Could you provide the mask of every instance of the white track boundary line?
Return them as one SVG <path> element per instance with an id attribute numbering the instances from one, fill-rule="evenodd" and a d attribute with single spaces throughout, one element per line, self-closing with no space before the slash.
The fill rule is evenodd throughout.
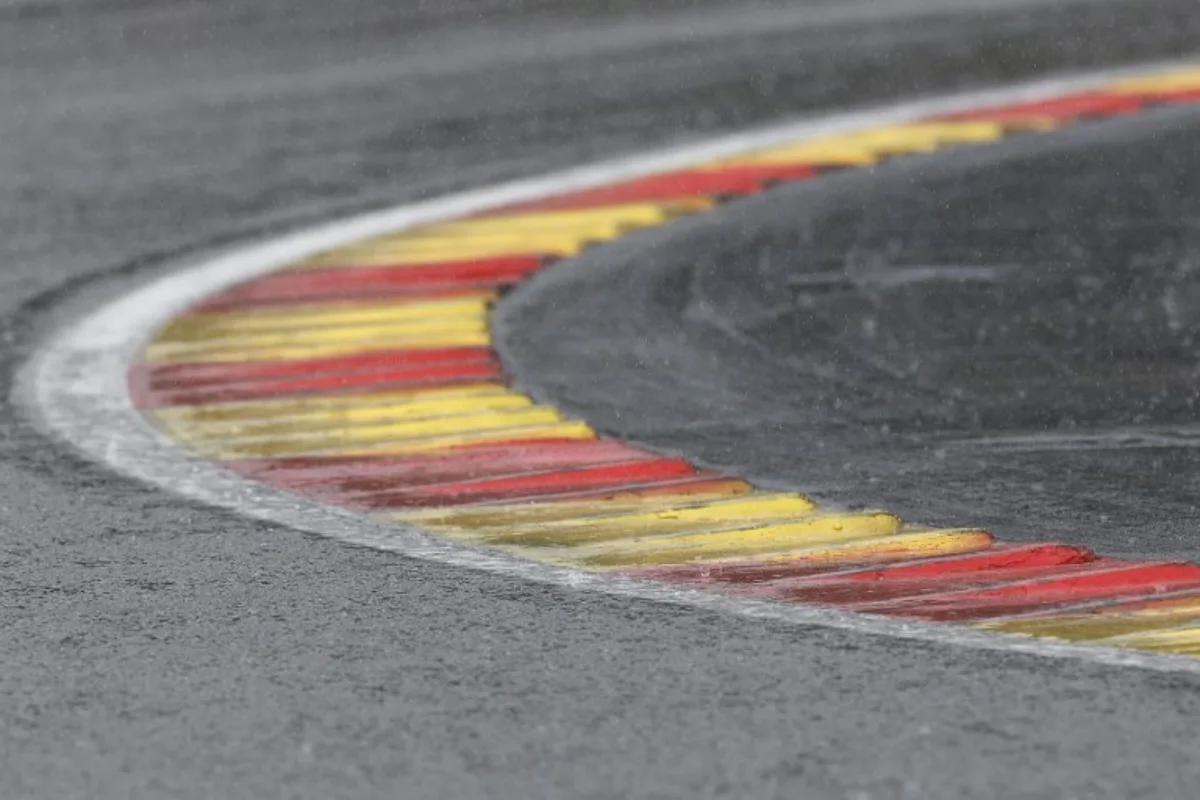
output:
<path id="1" fill-rule="evenodd" d="M 812 607 L 738 599 L 707 592 L 555 567 L 446 542 L 406 527 L 379 524 L 359 514 L 313 503 L 297 496 L 246 480 L 214 463 L 193 458 L 147 422 L 133 406 L 126 385 L 126 372 L 141 346 L 170 319 L 205 296 L 321 251 L 369 237 L 552 195 L 649 175 L 787 142 L 991 105 L 1032 101 L 1097 88 L 1110 81 L 1187 66 L 1177 62 L 1050 79 L 999 90 L 978 91 L 796 121 L 648 154 L 350 217 L 180 265 L 180 269 L 107 304 L 54 334 L 19 371 L 13 398 L 39 428 L 120 473 L 213 506 L 350 543 L 418 558 L 560 586 L 802 625 L 834 628 L 858 633 L 1160 671 L 1200 674 L 1200 659 L 1030 639 L 949 625 L 902 621 Z"/>

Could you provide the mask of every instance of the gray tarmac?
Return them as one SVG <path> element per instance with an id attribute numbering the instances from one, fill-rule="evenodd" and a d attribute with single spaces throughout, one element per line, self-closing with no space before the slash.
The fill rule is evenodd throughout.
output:
<path id="1" fill-rule="evenodd" d="M 1200 775 L 1194 759 L 1200 710 L 1197 679 L 804 628 L 568 591 L 358 549 L 206 509 L 118 478 L 40 436 L 13 407 L 1 408 L 0 425 L 0 798 L 769 797 L 838 798 L 1194 798 Z M 1200 26 L 1190 2 L 997 0 L 853 2 L 449 2 L 232 3 L 20 0 L 0 3 L 0 364 L 5 381 L 45 333 L 91 305 L 161 271 L 171 256 L 361 208 L 416 198 L 792 115 L 1015 79 L 1054 70 L 1168 57 L 1197 50 Z"/>
<path id="2" fill-rule="evenodd" d="M 1001 144 L 906 159 L 779 189 L 586 255 L 527 284 L 502 310 L 503 345 L 523 386 L 618 436 L 699 458 L 702 463 L 783 487 L 798 487 L 833 505 L 893 509 L 909 520 L 952 527 L 983 526 L 1009 541 L 1069 541 L 1111 556 L 1200 559 L 1200 429 L 1196 424 L 1200 259 L 1200 155 L 1195 146 L 1200 112 L 1176 106 L 1046 134 L 1014 137 Z"/>

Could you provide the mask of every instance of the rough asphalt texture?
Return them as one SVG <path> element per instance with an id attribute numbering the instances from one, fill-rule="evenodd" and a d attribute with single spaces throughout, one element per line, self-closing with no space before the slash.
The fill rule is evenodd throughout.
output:
<path id="1" fill-rule="evenodd" d="M 1200 775 L 1194 760 L 1200 711 L 1195 679 L 886 640 L 574 593 L 360 550 L 199 508 L 117 478 L 41 438 L 9 407 L 0 426 L 0 798 L 376 798 L 413 797 L 1194 798 Z M 1191 0 L 1060 2 L 1040 0 L 905 0 L 810 3 L 555 2 L 283 3 L 10 0 L 0 4 L 0 332 L 6 377 L 42 334 L 86 306 L 156 272 L 154 256 L 385 201 L 415 198 L 797 113 L 1018 78 L 1050 69 L 1171 56 L 1200 46 L 1200 23 Z"/>

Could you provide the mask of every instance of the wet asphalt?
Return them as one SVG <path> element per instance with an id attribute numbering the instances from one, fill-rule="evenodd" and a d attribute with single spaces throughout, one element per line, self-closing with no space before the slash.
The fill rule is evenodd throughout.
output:
<path id="1" fill-rule="evenodd" d="M 1194 798 L 1200 772 L 1194 761 L 1200 712 L 1195 679 L 801 628 L 567 591 L 357 549 L 201 508 L 118 478 L 42 438 L 11 406 L 0 409 L 0 798 L 752 797 L 859 798 Z M 792 115 L 997 82 L 1062 69 L 1176 56 L 1200 46 L 1200 23 L 1190 2 L 987 0 L 794 3 L 694 2 L 213 2 L 11 0 L 0 4 L 0 359 L 5 380 L 45 333 L 101 299 L 160 272 L 170 256 L 348 211 L 425 196 Z M 1174 428 L 1187 420 L 1187 406 L 1142 398 L 1108 405 L 1080 391 L 1082 407 L 1003 403 L 979 421 L 948 400 L 925 416 L 914 392 L 956 371 L 953 351 L 885 381 L 838 349 L 925 351 L 936 330 L 878 326 L 879 340 L 808 340 L 802 306 L 815 290 L 836 295 L 828 321 L 843 324 L 874 302 L 948 314 L 959 300 L 944 278 L 895 284 L 876 276 L 890 217 L 882 190 L 940 211 L 936 197 L 978 198 L 956 175 L 1005 181 L 1004 162 L 1037 178 L 1053 144 L 1014 143 L 1003 158 L 879 170 L 889 187 L 838 185 L 828 197 L 798 191 L 787 207 L 821 221 L 858 192 L 841 237 L 812 262 L 772 255 L 765 276 L 785 287 L 775 317 L 744 313 L 760 296 L 710 263 L 702 270 L 714 307 L 769 359 L 829 360 L 868 382 L 843 417 L 891 426 L 899 435 L 849 436 L 843 456 L 867 468 L 864 441 L 911 465 L 937 436 L 973 441 L 983 464 L 998 463 L 990 435 L 1053 431 Z M 1113 262 L 1067 265 L 1051 245 L 1009 244 L 1003 259 L 964 256 L 982 242 L 951 208 L 922 240 L 900 238 L 911 267 L 965 268 L 980 281 L 953 279 L 993 313 L 1054 298 L 1030 287 L 1030 266 L 1059 265 L 1100 296 L 1140 298 L 1147 314 L 1164 286 L 1105 287 Z M 1183 115 L 1092 133 L 1105 156 L 1187 192 L 1188 157 L 1166 174 L 1122 145 L 1151 135 L 1188 141 Z M 818 479 L 776 447 L 767 461 L 739 454 L 735 440 L 715 449 L 698 424 L 696 455 L 755 466 L 769 480 Z M 583 405 L 591 389 L 555 384 L 553 363 L 529 363 L 515 337 L 508 347 L 523 380 Z M 763 208 L 747 244 L 784 254 L 799 234 Z M 957 512 L 951 493 L 919 495 L 888 489 L 878 497 L 933 514 Z M 1176 330 L 1177 355 L 1161 351 L 1143 363 L 1183 387 L 1187 347 Z M 1150 316 L 1169 333 L 1193 307 L 1188 274 L 1172 275 L 1177 310 Z M 819 277 L 845 265 L 844 245 L 862 255 L 865 276 L 846 289 Z M 1170 449 L 1178 460 L 1168 522 L 1187 504 L 1186 448 Z M 1194 553 L 1180 536 L 1142 544 L 1098 539 L 1111 548 Z M 1129 244 L 1158 276 L 1179 253 Z M 1004 219 L 1029 182 L 1012 180 L 1005 197 L 981 210 Z M 1003 456 L 1047 472 L 1065 449 Z M 853 470 L 814 488 L 835 497 L 861 489 Z M 1120 484 L 1111 461 L 1091 453 L 1098 487 Z M 509 304 L 505 322 L 519 330 L 533 290 Z M 1062 154 L 1082 167 L 1102 156 L 1069 142 Z M 1176 197 L 1174 227 L 1186 249 L 1186 201 Z M 594 255 L 597 280 L 629 254 Z M 679 430 L 635 431 L 682 447 Z M 1016 328 L 987 351 L 997 358 L 1022 335 Z M 1138 325 L 1112 321 L 1134 353 Z M 606 403 L 633 403 L 642 389 L 634 383 Z M 1103 209 L 1121 215 L 1147 210 L 1115 201 Z M 1135 447 L 1111 452 L 1142 469 Z M 1067 300 L 1081 296 L 1073 283 L 1056 289 Z M 1024 480 L 1015 470 L 998 491 Z"/>

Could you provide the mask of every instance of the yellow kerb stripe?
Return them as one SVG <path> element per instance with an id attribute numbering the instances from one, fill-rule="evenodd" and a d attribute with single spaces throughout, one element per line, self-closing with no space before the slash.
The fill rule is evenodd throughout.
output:
<path id="1" fill-rule="evenodd" d="M 1184 599 L 1159 601 L 1137 609 L 1119 607 L 1108 611 L 1102 607 L 1090 613 L 1040 615 L 982 623 L 977 627 L 1000 632 L 1073 641 L 1090 641 L 1131 634 L 1173 628 L 1189 622 L 1200 622 L 1200 597 L 1189 597 Z"/>
<path id="2" fill-rule="evenodd" d="M 286 310 L 259 310 L 248 312 L 204 313 L 179 317 L 155 337 L 156 341 L 186 342 L 265 332 L 419 321 L 450 318 L 485 318 L 494 296 L 490 291 L 473 296 L 440 300 L 402 300 L 394 302 L 362 304 L 343 303 L 310 304 L 290 307 Z"/>
<path id="3" fill-rule="evenodd" d="M 1171 629 L 1142 631 L 1120 635 L 1098 641 L 1099 644 L 1121 647 L 1134 648 L 1183 655 L 1193 655 L 1200 654 L 1200 624 L 1194 619 L 1185 624 Z"/>
<path id="4" fill-rule="evenodd" d="M 564 418 L 555 408 L 534 406 L 526 408 L 492 411 L 385 424 L 367 425 L 328 430 L 298 430 L 283 438 L 267 437 L 245 441 L 203 441 L 190 443 L 198 452 L 211 458 L 229 460 L 306 456 L 332 452 L 367 445 L 389 446 L 475 432 L 505 430 L 561 422 Z"/>
<path id="5" fill-rule="evenodd" d="M 639 227 L 662 224 L 680 216 L 709 208 L 716 202 L 708 198 L 698 197 L 682 199 L 663 204 L 636 204 L 570 211 L 513 214 L 451 222 L 375 239 L 324 253 L 301 263 L 303 267 L 403 265 L 417 263 L 538 254 L 567 256 L 576 254 L 589 244 L 613 240 Z"/>
<path id="6" fill-rule="evenodd" d="M 889 155 L 919 152 L 928 152 L 949 144 L 995 141 L 1003 137 L 1007 131 L 1002 124 L 985 121 L 967 121 L 963 122 L 927 122 L 899 125 L 820 138 L 774 148 L 723 161 L 721 165 L 747 165 L 799 164 L 853 166 L 864 166 L 872 164 Z"/>
<path id="7" fill-rule="evenodd" d="M 899 533 L 825 546 L 797 548 L 788 552 L 767 557 L 763 563 L 795 564 L 800 563 L 814 567 L 835 567 L 841 565 L 880 563 L 957 555 L 985 550 L 994 544 L 994 537 L 987 531 L 976 529 L 904 530 Z"/>
<path id="8" fill-rule="evenodd" d="M 459 331 L 413 334 L 407 333 L 323 344 L 297 345 L 280 345 L 273 347 L 244 347 L 210 350 L 182 350 L 172 349 L 154 350 L 154 344 L 147 349 L 143 359 L 152 363 L 176 362 L 205 363 L 234 363 L 305 360 L 362 354 L 386 350 L 414 350 L 468 347 L 489 347 L 492 341 L 486 325 L 477 324 L 472 328 Z"/>
<path id="9" fill-rule="evenodd" d="M 233 426 L 250 423 L 305 417 L 310 414 L 341 413 L 377 405 L 394 406 L 407 403 L 422 404 L 448 400 L 502 396 L 509 394 L 511 390 L 499 383 L 479 383 L 447 387 L 354 394 L 317 395 L 294 398 L 244 401 L 201 405 L 168 407 L 154 410 L 153 415 L 168 424 L 223 424 Z"/>
<path id="10" fill-rule="evenodd" d="M 432 239 L 413 239 L 384 246 L 363 247 L 348 251 L 336 251 L 299 264 L 296 268 L 360 267 L 402 266 L 408 264 L 435 264 L 439 262 L 536 255 L 567 256 L 578 254 L 590 243 L 610 240 L 616 236 L 581 237 L 577 235 L 556 233 L 529 235 L 516 232 L 497 236 L 473 238 L 447 237 Z"/>
<path id="11" fill-rule="evenodd" d="M 652 493 L 633 490 L 579 500 L 569 499 L 553 501 L 509 503 L 485 503 L 447 509 L 408 511 L 391 513 L 387 518 L 400 522 L 434 528 L 442 532 L 465 532 L 475 529 L 499 527 L 508 523 L 523 525 L 631 512 L 687 507 L 711 502 L 716 499 L 752 495 L 752 487 L 744 481 L 730 479 L 708 482 L 699 490 L 666 488 L 662 492 Z"/>
<path id="12" fill-rule="evenodd" d="M 1125 79 L 1115 82 L 1109 87 L 1109 91 L 1136 94 L 1163 91 L 1184 91 L 1192 89 L 1200 89 L 1200 68 L 1189 68 L 1155 75 Z"/>
<path id="13" fill-rule="evenodd" d="M 377 443 L 365 444 L 342 443 L 326 449 L 314 449 L 274 457 L 341 456 L 401 456 L 411 454 L 426 454 L 459 447 L 519 440 L 554 439 L 567 439 L 588 440 L 596 438 L 596 432 L 585 423 L 574 421 L 563 421 L 549 424 L 530 424 L 526 426 L 468 430 L 451 434 L 412 439 L 385 440 Z M 247 456 L 234 454 L 230 457 L 221 456 L 221 460 L 243 460 Z"/>
<path id="14" fill-rule="evenodd" d="M 1001 139 L 1008 131 L 1000 124 L 988 121 L 959 121 L 955 122 L 920 122 L 875 129 L 851 135 L 849 139 L 852 143 L 872 148 L 881 153 L 931 152 L 947 145 L 992 142 Z"/>
<path id="15" fill-rule="evenodd" d="M 902 523 L 895 515 L 883 511 L 845 514 L 825 514 L 783 523 L 663 536 L 653 536 L 627 541 L 611 542 L 579 548 L 521 548 L 539 560 L 597 568 L 667 565 L 712 560 L 775 554 L 799 548 L 879 537 L 899 531 Z"/>
<path id="16" fill-rule="evenodd" d="M 534 404 L 531 399 L 516 393 L 499 394 L 451 399 L 444 398 L 424 403 L 407 402 L 389 405 L 367 405 L 331 411 L 316 411 L 303 416 L 246 424 L 231 425 L 228 421 L 202 423 L 163 421 L 163 427 L 181 439 L 191 442 L 219 442 L 223 446 L 238 448 L 271 439 L 301 440 L 304 436 L 332 435 L 347 431 L 347 441 L 352 438 L 350 431 L 366 426 L 469 415 L 484 412 L 497 412 L 528 408 Z"/>
<path id="17" fill-rule="evenodd" d="M 299 327 L 291 330 L 258 332 L 237 332 L 219 336 L 215 335 L 192 341 L 160 339 L 152 343 L 148 349 L 160 358 L 177 358 L 187 361 L 193 354 L 224 350 L 242 349 L 246 350 L 287 346 L 316 345 L 388 337 L 402 337 L 409 338 L 453 332 L 486 330 L 487 318 L 485 309 L 473 309 L 470 314 L 430 318 L 405 319 L 329 328 L 309 328 Z"/>
<path id="18" fill-rule="evenodd" d="M 661 509 L 647 512 L 558 521 L 526 526 L 504 526 L 471 531 L 471 537 L 492 545 L 507 544 L 538 547 L 562 547 L 579 546 L 620 539 L 740 526 L 778 520 L 811 513 L 816 505 L 809 499 L 800 495 L 768 494 L 730 500 L 722 500 L 694 507 Z"/>
<path id="19" fill-rule="evenodd" d="M 662 224 L 680 216 L 712 208 L 713 202 L 705 198 L 685 198 L 665 203 L 640 203 L 558 211 L 524 212 L 476 218 L 446 223 L 421 230 L 469 236 L 516 230 L 528 231 L 589 229 L 593 225 L 612 225 L 631 230 L 639 227 Z"/>

